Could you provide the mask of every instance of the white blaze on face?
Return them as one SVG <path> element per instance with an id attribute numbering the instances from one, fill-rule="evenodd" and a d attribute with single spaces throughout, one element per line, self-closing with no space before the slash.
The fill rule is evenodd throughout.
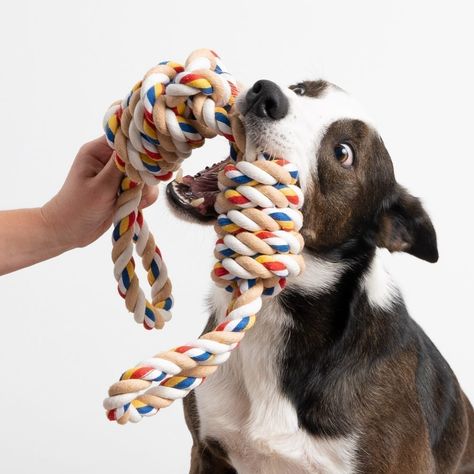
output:
<path id="1" fill-rule="evenodd" d="M 344 119 L 357 119 L 369 123 L 373 122 L 358 102 L 341 89 L 329 84 L 325 90 L 317 97 L 299 96 L 289 89 L 279 86 L 289 99 L 289 110 L 287 116 L 279 120 L 260 119 L 256 117 L 243 117 L 243 121 L 246 126 L 247 138 L 252 140 L 256 146 L 273 155 L 282 157 L 296 163 L 300 172 L 300 184 L 304 191 L 307 187 L 311 173 L 317 166 L 317 155 L 321 141 L 327 129 L 333 122 Z M 241 95 L 241 101 L 245 97 L 245 93 Z"/>

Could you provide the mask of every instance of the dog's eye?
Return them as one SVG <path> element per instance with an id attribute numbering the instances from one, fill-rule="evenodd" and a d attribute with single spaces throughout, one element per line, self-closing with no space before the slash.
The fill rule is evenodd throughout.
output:
<path id="1" fill-rule="evenodd" d="M 305 94 L 306 90 L 305 85 L 301 83 L 294 86 L 290 86 L 290 89 L 296 94 L 302 96 Z"/>
<path id="2" fill-rule="evenodd" d="M 336 158 L 341 165 L 346 168 L 350 168 L 353 164 L 354 160 L 354 154 L 352 148 L 348 144 L 344 143 L 340 143 L 335 146 L 334 150 L 334 154 Z"/>

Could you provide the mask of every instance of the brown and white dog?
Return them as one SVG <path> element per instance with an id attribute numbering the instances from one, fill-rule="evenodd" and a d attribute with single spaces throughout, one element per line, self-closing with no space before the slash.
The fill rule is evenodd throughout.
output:
<path id="1" fill-rule="evenodd" d="M 358 103 L 342 90 L 323 80 L 302 82 L 284 90 L 271 81 L 259 81 L 237 101 L 248 139 L 255 149 L 296 162 L 300 171 L 300 184 L 305 194 L 304 227 L 306 271 L 275 298 L 266 300 L 255 325 L 225 365 L 184 400 L 186 419 L 193 438 L 191 473 L 294 473 L 433 473 L 474 472 L 474 412 L 450 368 L 421 328 L 410 318 L 399 291 L 381 265 L 377 248 L 406 252 L 433 263 L 438 259 L 435 229 L 420 202 L 395 181 L 392 162 L 379 135 Z M 212 220 L 216 191 L 216 175 L 221 163 L 168 186 L 169 200 L 188 215 Z M 229 294 L 217 288 L 211 297 L 212 312 L 205 331 L 213 329 L 224 316 Z"/>

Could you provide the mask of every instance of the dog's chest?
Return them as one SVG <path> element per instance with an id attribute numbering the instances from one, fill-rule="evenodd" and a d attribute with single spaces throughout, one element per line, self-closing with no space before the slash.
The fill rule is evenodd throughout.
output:
<path id="1" fill-rule="evenodd" d="M 260 312 L 255 325 L 229 359 L 218 371 L 195 391 L 200 422 L 200 435 L 202 439 L 213 438 L 223 445 L 233 465 L 240 474 L 251 473 L 347 473 L 352 472 L 352 463 L 355 444 L 353 438 L 333 439 L 315 438 L 299 428 L 296 411 L 279 388 L 278 352 L 284 350 L 283 327 L 289 323 L 289 318 L 275 301 L 267 301 Z M 217 314 L 222 316 L 228 300 L 219 289 L 215 299 Z"/>

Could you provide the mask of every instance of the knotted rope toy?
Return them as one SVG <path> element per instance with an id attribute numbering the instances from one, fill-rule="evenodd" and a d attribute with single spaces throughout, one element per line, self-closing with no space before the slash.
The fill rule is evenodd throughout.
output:
<path id="1" fill-rule="evenodd" d="M 247 150 L 244 128 L 233 108 L 238 91 L 237 84 L 214 52 L 202 49 L 191 53 L 184 65 L 169 61 L 160 63 L 148 72 L 123 101 L 114 103 L 104 117 L 104 128 L 109 145 L 115 150 L 115 162 L 124 175 L 120 187 L 114 221 L 112 258 L 119 292 L 136 321 L 148 329 L 161 329 L 170 318 L 173 301 L 166 265 L 138 206 L 144 183 L 154 185 L 170 179 L 194 148 L 202 146 L 206 138 L 222 135 L 229 141 L 232 161 L 218 175 L 219 194 L 214 207 L 219 214 L 215 227 L 218 237 L 215 248 L 216 263 L 211 274 L 213 280 L 232 294 L 225 318 L 215 329 L 186 344 L 156 355 L 125 371 L 118 382 L 112 385 L 104 402 L 108 418 L 122 424 L 141 421 L 142 417 L 154 415 L 158 410 L 187 395 L 226 361 L 255 321 L 256 315 L 262 306 L 262 296 L 276 295 L 284 288 L 287 277 L 299 275 L 304 265 L 301 253 L 304 243 L 299 231 L 302 225 L 303 194 L 297 185 L 298 171 L 292 162 Z M 151 287 L 151 301 L 147 300 L 135 273 L 134 248 L 141 259 Z"/>

